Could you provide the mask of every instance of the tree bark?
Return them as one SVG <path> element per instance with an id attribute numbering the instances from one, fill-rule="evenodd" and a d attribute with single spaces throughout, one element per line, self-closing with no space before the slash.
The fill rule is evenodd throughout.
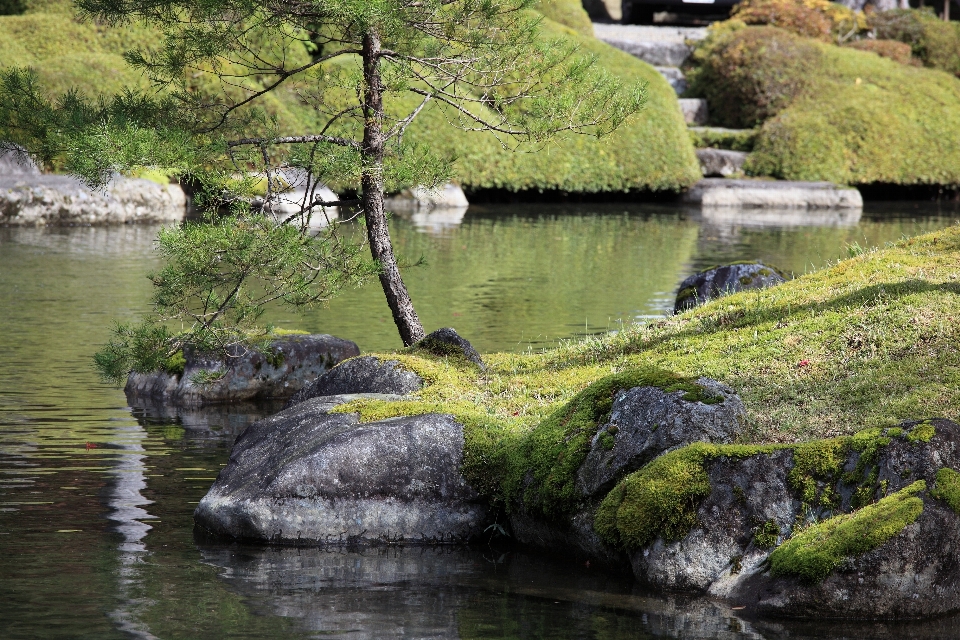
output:
<path id="1" fill-rule="evenodd" d="M 383 91 L 379 67 L 380 55 L 380 41 L 378 32 L 372 29 L 363 36 L 362 55 L 365 86 L 363 106 L 364 122 L 364 136 L 361 150 L 363 158 L 363 171 L 361 179 L 361 200 L 372 258 L 380 265 L 379 278 L 394 320 L 404 345 L 408 346 L 423 338 L 425 333 L 401 276 L 394 253 L 384 210 L 383 176 L 384 146 L 383 126 L 384 122 Z"/>

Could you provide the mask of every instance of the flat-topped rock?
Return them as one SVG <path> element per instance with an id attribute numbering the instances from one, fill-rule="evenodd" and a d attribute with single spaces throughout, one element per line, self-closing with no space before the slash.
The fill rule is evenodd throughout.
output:
<path id="1" fill-rule="evenodd" d="M 162 185 L 145 179 L 116 178 L 102 191 L 93 191 L 73 177 L 61 175 L 0 174 L 0 226 L 59 226 L 170 222 L 184 219 L 187 211 L 187 198 L 180 186 L 175 184 Z"/>
<path id="2" fill-rule="evenodd" d="M 691 187 L 682 197 L 683 202 L 708 207 L 807 208 L 812 209 L 825 208 L 862 208 L 863 200 L 858 190 L 852 187 L 843 187 L 827 182 L 778 181 L 713 178 L 705 178 Z"/>
<path id="3" fill-rule="evenodd" d="M 386 198 L 384 204 L 389 208 L 411 211 L 439 209 L 464 209 L 469 206 L 469 202 L 460 186 L 453 183 L 447 183 L 436 189 L 429 189 L 425 187 L 415 187 Z"/>

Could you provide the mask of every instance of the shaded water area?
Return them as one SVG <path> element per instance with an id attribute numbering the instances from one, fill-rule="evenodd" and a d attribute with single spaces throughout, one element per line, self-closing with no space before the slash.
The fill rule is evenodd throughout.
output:
<path id="1" fill-rule="evenodd" d="M 489 638 L 960 638 L 960 617 L 893 625 L 856 622 L 785 623 L 742 620 L 730 607 L 706 599 L 666 598 L 645 593 L 627 576 L 606 574 L 569 559 L 485 546 L 475 548 L 330 550 L 238 546 L 193 537 L 192 510 L 227 459 L 233 439 L 245 426 L 276 407 L 219 408 L 168 417 L 131 414 L 122 392 L 95 380 L 90 355 L 107 339 L 112 320 L 134 319 L 146 309 L 150 286 L 144 275 L 159 266 L 151 252 L 156 227 L 0 230 L 0 617 L 0 638 L 198 638 L 202 637 Z M 482 351 L 540 349 L 566 339 L 664 315 L 680 280 L 699 268 L 734 260 L 759 259 L 798 275 L 861 249 L 957 223 L 958 211 L 924 204 L 897 203 L 856 214 L 703 213 L 668 207 L 616 205 L 472 206 L 465 215 L 422 215 L 392 223 L 399 251 L 411 261 L 423 255 L 427 263 L 404 274 L 427 329 L 453 325 Z M 281 326 L 330 333 L 355 340 L 364 351 L 400 346 L 375 282 L 303 317 L 280 311 L 270 319 Z"/>

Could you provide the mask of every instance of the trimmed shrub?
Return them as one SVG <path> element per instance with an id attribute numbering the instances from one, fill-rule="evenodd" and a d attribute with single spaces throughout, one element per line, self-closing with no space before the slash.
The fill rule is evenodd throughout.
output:
<path id="1" fill-rule="evenodd" d="M 778 27 L 804 37 L 809 37 L 828 42 L 839 42 L 867 28 L 867 22 L 863 13 L 854 11 L 843 5 L 825 0 L 743 0 L 732 11 L 733 17 L 749 25 L 764 25 Z"/>
<path id="2" fill-rule="evenodd" d="M 688 94 L 706 99 L 710 107 L 710 120 L 716 125 L 735 128 L 752 128 L 783 110 L 808 87 L 812 80 L 811 70 L 821 66 L 822 50 L 811 41 L 779 28 L 771 27 L 746 27 L 737 21 L 731 21 L 726 28 L 714 30 L 694 53 L 693 60 L 698 66 L 687 75 L 691 85 Z"/>
<path id="3" fill-rule="evenodd" d="M 572 29 L 581 35 L 593 37 L 594 33 L 590 18 L 579 0 L 540 0 L 535 9 L 549 19 Z"/>
<path id="4" fill-rule="evenodd" d="M 744 167 L 748 173 L 794 180 L 826 180 L 842 184 L 960 184 L 960 110 L 960 81 L 946 73 L 902 64 L 851 48 L 821 45 L 820 64 L 805 71 L 805 75 L 814 79 L 806 94 L 798 97 L 786 108 L 763 125 L 754 150 Z"/>
<path id="5" fill-rule="evenodd" d="M 869 16 L 869 25 L 874 31 L 878 39 L 887 39 L 896 40 L 910 45 L 913 55 L 922 61 L 925 66 L 942 70 L 960 76 L 960 24 L 953 22 L 945 22 L 936 17 L 931 10 L 906 10 L 898 9 L 874 13 Z"/>
<path id="6" fill-rule="evenodd" d="M 698 149 L 707 148 L 712 148 L 748 152 L 753 150 L 758 133 L 756 129 L 741 130 L 703 127 L 689 127 L 689 133 L 694 147 Z"/>
<path id="7" fill-rule="evenodd" d="M 912 49 L 910 45 L 896 40 L 884 39 L 865 39 L 851 42 L 847 46 L 858 50 L 871 52 L 883 57 L 893 60 L 902 64 L 915 64 L 919 62 L 917 59 L 912 57 Z"/>

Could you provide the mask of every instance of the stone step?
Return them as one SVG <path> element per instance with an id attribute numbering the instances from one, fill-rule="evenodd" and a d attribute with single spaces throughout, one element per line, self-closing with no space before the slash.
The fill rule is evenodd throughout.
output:
<path id="1" fill-rule="evenodd" d="M 862 208 L 863 202 L 861 195 L 856 188 L 839 186 L 828 182 L 814 182 L 705 178 L 694 185 L 683 196 L 683 202 L 690 204 L 698 204 L 704 207 L 723 207 L 787 209 L 853 209 Z"/>
<path id="2" fill-rule="evenodd" d="M 706 99 L 678 99 L 681 111 L 687 124 L 702 124 L 706 122 L 708 118 L 708 108 Z"/>
<path id="3" fill-rule="evenodd" d="M 597 38 L 654 66 L 667 67 L 679 67 L 685 62 L 694 48 L 686 42 L 701 40 L 706 36 L 706 28 L 664 27 L 594 23 L 594 33 Z"/>
<path id="4" fill-rule="evenodd" d="M 687 84 L 684 73 L 678 67 L 673 67 L 655 66 L 654 68 L 663 76 L 679 96 L 686 90 Z"/>
<path id="5" fill-rule="evenodd" d="M 712 148 L 696 149 L 696 154 L 704 177 L 726 177 L 737 174 L 742 174 L 744 164 L 748 155 L 746 152 L 735 151 Z"/>

